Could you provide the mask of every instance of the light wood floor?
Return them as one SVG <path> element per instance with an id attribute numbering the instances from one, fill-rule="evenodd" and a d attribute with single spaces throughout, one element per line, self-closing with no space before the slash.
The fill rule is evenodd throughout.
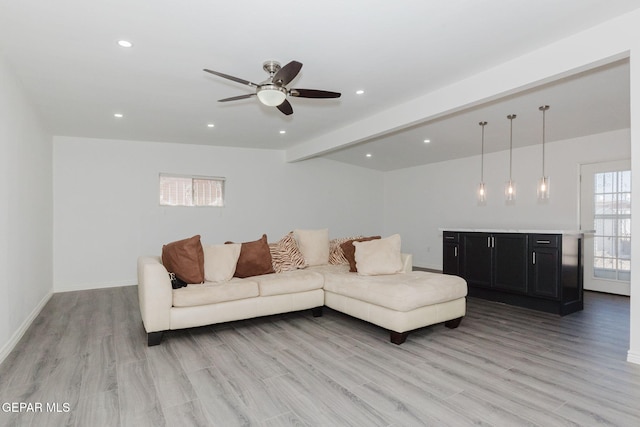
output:
<path id="1" fill-rule="evenodd" d="M 586 292 L 586 310 L 563 318 L 476 299 L 468 300 L 468 313 L 459 328 L 451 331 L 440 324 L 414 332 L 401 347 L 389 343 L 387 331 L 328 309 L 322 318 L 313 318 L 309 311 L 167 333 L 161 346 L 147 348 L 138 310 L 136 287 L 106 289 L 55 294 L 15 349 L 0 367 L 0 402 L 57 403 L 61 413 L 17 413 L 0 412 L 0 426 L 226 426 L 243 425 L 273 426 L 306 425 L 335 426 L 464 426 L 468 425 L 515 426 L 597 425 L 640 426 L 640 366 L 625 362 L 628 345 L 629 302 L 627 298 Z"/>

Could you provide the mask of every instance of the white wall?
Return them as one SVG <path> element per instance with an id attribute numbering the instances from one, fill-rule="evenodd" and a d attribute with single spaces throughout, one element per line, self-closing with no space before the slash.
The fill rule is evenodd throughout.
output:
<path id="1" fill-rule="evenodd" d="M 631 49 L 630 61 L 631 101 L 631 109 L 630 113 L 631 123 L 632 194 L 632 211 L 636 212 L 640 211 L 640 155 L 640 39 L 637 35 L 632 38 L 633 43 Z M 640 272 L 640 239 L 633 237 L 631 252 L 631 269 L 632 273 L 630 287 L 631 301 L 630 306 L 630 345 L 627 360 L 640 365 L 640 275 L 633 272 Z M 631 221 L 632 233 L 637 234 L 637 230 L 640 230 L 640 215 L 632 215 Z M 636 32 L 640 32 L 640 18 L 637 18 L 635 28 Z"/>
<path id="2" fill-rule="evenodd" d="M 382 173 L 322 159 L 293 164 L 285 163 L 283 151 L 228 148 L 191 145 L 62 137 L 54 137 L 54 290 L 61 291 L 136 284 L 136 258 L 143 254 L 160 254 L 163 243 L 200 234 L 204 243 L 221 243 L 227 240 L 240 241 L 256 240 L 265 232 L 271 241 L 275 241 L 294 228 L 329 228 L 331 237 L 377 233 L 382 229 L 382 205 L 383 178 Z M 158 176 L 159 172 L 226 177 L 226 208 L 198 208 L 160 207 L 158 203 Z"/>
<path id="3" fill-rule="evenodd" d="M 2 275 L 0 282 L 0 360 L 4 359 L 49 297 L 52 290 L 52 198 L 51 137 L 44 131 L 34 110 L 25 97 L 18 81 L 0 56 L 0 271 Z"/>
<path id="4" fill-rule="evenodd" d="M 442 233 L 437 229 L 447 228 L 578 229 L 579 190 L 578 173 L 580 164 L 630 158 L 630 135 L 627 129 L 564 141 L 548 143 L 546 147 L 546 171 L 551 180 L 551 197 L 547 203 L 539 203 L 536 196 L 536 184 L 541 175 L 541 145 L 515 149 L 513 153 L 513 178 L 516 183 L 517 197 L 515 205 L 506 205 L 504 198 L 504 186 L 509 174 L 509 151 L 485 155 L 485 183 L 487 187 L 487 205 L 478 205 L 476 192 L 480 179 L 480 156 L 472 157 L 385 173 L 385 234 L 400 232 L 403 238 L 403 250 L 413 253 L 415 266 L 442 269 Z"/>

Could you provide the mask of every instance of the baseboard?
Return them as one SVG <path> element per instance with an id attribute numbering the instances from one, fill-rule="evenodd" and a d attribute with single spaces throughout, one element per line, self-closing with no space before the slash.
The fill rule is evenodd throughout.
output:
<path id="1" fill-rule="evenodd" d="M 24 334 L 52 296 L 53 292 L 49 291 L 45 296 L 39 303 L 16 331 L 5 345 L 0 350 L 0 363 L 2 363 L 5 359 L 15 347 Z"/>
<path id="2" fill-rule="evenodd" d="M 640 353 L 639 353 L 629 350 L 628 352 L 627 361 L 631 363 L 638 364 L 640 365 Z"/>
<path id="3" fill-rule="evenodd" d="M 442 270 L 440 269 L 425 267 L 423 267 L 413 266 L 413 271 L 421 271 L 437 273 L 442 273 Z"/>
<path id="4" fill-rule="evenodd" d="M 54 285 L 54 293 L 60 293 L 76 291 L 89 290 L 108 288 L 117 287 L 137 285 L 137 280 L 123 280 L 121 281 L 113 281 L 101 283 L 93 283 L 81 286 L 68 284 L 64 285 Z"/>

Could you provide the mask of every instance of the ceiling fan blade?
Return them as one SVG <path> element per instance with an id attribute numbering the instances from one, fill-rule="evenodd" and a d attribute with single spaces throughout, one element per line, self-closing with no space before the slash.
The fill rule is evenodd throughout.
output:
<path id="1" fill-rule="evenodd" d="M 285 99 L 283 103 L 277 106 L 277 107 L 282 113 L 286 115 L 290 115 L 293 113 L 293 109 L 290 103 Z"/>
<path id="2" fill-rule="evenodd" d="M 252 82 L 222 73 L 207 69 L 204 69 L 203 71 L 222 77 L 236 82 L 242 84 L 247 85 L 251 87 L 257 87 L 258 85 Z"/>
<path id="3" fill-rule="evenodd" d="M 292 89 L 288 91 L 290 95 L 295 97 L 310 98 L 339 98 L 342 93 L 321 90 L 309 89 Z"/>
<path id="4" fill-rule="evenodd" d="M 254 94 L 256 93 L 251 93 L 253 94 L 249 94 L 232 97 L 227 98 L 218 100 L 218 102 L 225 102 L 239 100 L 249 98 L 256 95 Z"/>
<path id="5" fill-rule="evenodd" d="M 297 61 L 291 61 L 279 70 L 274 76 L 272 80 L 274 83 L 278 83 L 283 86 L 285 86 L 295 78 L 300 71 L 303 64 Z"/>

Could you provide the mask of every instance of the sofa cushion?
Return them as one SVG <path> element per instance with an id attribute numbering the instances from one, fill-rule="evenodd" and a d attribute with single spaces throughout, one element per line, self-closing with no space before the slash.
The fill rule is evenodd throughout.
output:
<path id="1" fill-rule="evenodd" d="M 355 248 L 355 257 L 357 272 L 360 275 L 375 275 L 400 273 L 403 269 L 401 253 L 401 239 L 399 233 L 385 238 L 362 242 L 355 241 L 353 244 Z"/>
<path id="2" fill-rule="evenodd" d="M 204 282 L 204 254 L 200 239 L 200 235 L 196 235 L 190 238 L 177 241 L 163 245 L 162 252 L 162 262 L 168 272 L 173 273 L 181 280 L 187 283 L 200 283 Z"/>
<path id="3" fill-rule="evenodd" d="M 419 271 L 415 271 L 402 274 L 373 276 L 364 276 L 334 272 L 323 272 L 325 280 L 324 287 L 325 292 L 331 292 L 394 310 L 404 312 L 418 308 L 453 300 L 467 296 L 467 286 L 465 280 L 457 276 Z"/>
<path id="4" fill-rule="evenodd" d="M 317 272 L 321 274 L 328 273 L 349 273 L 349 264 L 340 264 L 334 265 L 328 264 L 325 265 L 309 267 L 307 270 Z"/>
<path id="5" fill-rule="evenodd" d="M 363 241 L 368 241 L 381 238 L 381 236 L 372 236 L 368 237 L 365 237 L 346 241 L 340 245 L 343 251 L 344 255 L 348 262 L 350 267 L 349 272 L 357 272 L 356 266 L 355 255 L 355 247 L 353 244 L 354 241 L 362 242 Z"/>
<path id="6" fill-rule="evenodd" d="M 306 264 L 310 266 L 327 264 L 329 260 L 329 240 L 328 229 L 312 230 L 305 230 L 297 229 L 293 231 L 294 237 L 302 255 L 304 256 Z"/>
<path id="7" fill-rule="evenodd" d="M 241 249 L 241 244 L 222 244 L 218 245 L 203 245 L 204 257 L 204 265 L 205 281 L 217 283 L 228 281 L 232 278 L 235 272 Z"/>
<path id="8" fill-rule="evenodd" d="M 264 233 L 262 238 L 255 241 L 242 243 L 240 253 L 236 267 L 234 277 L 243 278 L 259 275 L 272 273 L 274 272 L 272 262 L 271 255 L 267 241 L 267 237 Z M 234 242 L 224 242 L 231 245 Z"/>
<path id="9" fill-rule="evenodd" d="M 269 248 L 271 253 L 273 268 L 275 273 L 279 273 L 298 269 L 305 268 L 306 264 L 304 257 L 300 251 L 293 236 L 293 232 L 290 232 L 282 238 L 276 243 L 270 243 Z"/>
<path id="10" fill-rule="evenodd" d="M 255 297 L 259 296 L 259 290 L 257 282 L 250 279 L 242 279 L 234 278 L 229 281 L 224 283 L 216 283 L 206 282 L 203 284 L 191 284 L 183 288 L 173 290 L 173 307 L 188 307 L 212 304 Z"/>
<path id="11" fill-rule="evenodd" d="M 322 289 L 324 282 L 324 278 L 320 273 L 308 270 L 295 270 L 276 274 L 257 276 L 250 278 L 258 282 L 260 295 L 265 296 L 287 294 L 302 292 L 318 289 Z"/>

